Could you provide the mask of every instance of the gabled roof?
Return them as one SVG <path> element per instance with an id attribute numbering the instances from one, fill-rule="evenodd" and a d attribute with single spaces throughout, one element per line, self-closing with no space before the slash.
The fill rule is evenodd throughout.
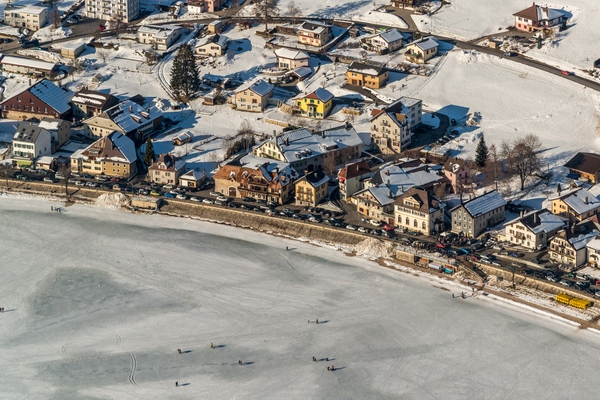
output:
<path id="1" fill-rule="evenodd" d="M 468 166 L 468 165 L 465 160 L 463 160 L 456 158 L 449 158 L 444 165 L 444 170 L 449 172 L 456 173 L 461 169 L 466 166 Z"/>
<path id="2" fill-rule="evenodd" d="M 68 112 L 71 107 L 69 103 L 73 96 L 73 92 L 59 87 L 52 82 L 46 79 L 41 80 L 33 85 L 1 103 L 2 105 L 25 92 L 29 92 L 57 112 L 61 114 Z"/>
<path id="3" fill-rule="evenodd" d="M 398 41 L 402 41 L 403 37 L 401 33 L 396 29 L 392 29 L 378 35 L 379 36 L 388 43 L 392 43 Z"/>
<path id="4" fill-rule="evenodd" d="M 295 60 L 300 60 L 309 59 L 310 57 L 308 54 L 302 51 L 298 50 L 294 50 L 286 48 L 279 48 L 273 51 L 278 58 L 290 59 Z"/>
<path id="5" fill-rule="evenodd" d="M 329 100 L 333 99 L 334 95 L 330 92 L 323 88 L 318 88 L 318 89 L 306 95 L 299 97 L 302 98 L 317 99 L 324 103 L 329 101 Z"/>
<path id="6" fill-rule="evenodd" d="M 507 226 L 512 225 L 517 223 L 521 223 L 534 234 L 538 234 L 544 232 L 550 234 L 557 231 L 565 226 L 565 220 L 553 214 L 548 209 L 543 209 L 541 210 L 535 210 L 510 221 L 505 224 Z"/>
<path id="7" fill-rule="evenodd" d="M 520 17 L 536 22 L 556 19 L 565 16 L 558 10 L 545 7 L 533 3 L 533 5 L 525 9 L 513 14 L 513 16 Z"/>
<path id="8" fill-rule="evenodd" d="M 86 121 L 86 122 L 91 121 L 95 118 L 101 118 L 110 120 L 121 128 L 123 132 L 127 133 L 131 132 L 144 125 L 162 116 L 162 111 L 153 106 L 145 109 L 129 99 L 110 108 L 104 112 Z"/>
<path id="9" fill-rule="evenodd" d="M 324 184 L 326 184 L 329 178 L 328 177 L 322 170 L 318 169 L 317 170 L 307 173 L 304 177 L 305 180 L 312 186 L 316 188 L 320 187 Z"/>
<path id="10" fill-rule="evenodd" d="M 549 201 L 560 199 L 570 208 L 578 214 L 582 214 L 596 209 L 600 207 L 600 201 L 594 196 L 582 187 L 562 192 L 560 195 L 549 197 Z"/>
<path id="11" fill-rule="evenodd" d="M 149 168 L 149 170 L 155 170 L 175 172 L 185 168 L 186 162 L 180 159 L 176 159 L 172 155 L 167 153 L 166 154 L 162 153 L 164 154 L 160 154 L 158 160 L 153 163 Z M 162 163 L 166 166 L 166 170 L 159 167 Z"/>
<path id="12" fill-rule="evenodd" d="M 460 204 L 452 209 L 451 212 L 452 212 L 463 206 L 471 216 L 474 217 L 487 213 L 493 210 L 497 209 L 506 205 L 506 201 L 498 192 L 494 190 L 478 197 L 476 197 L 464 203 Z"/>
<path id="13" fill-rule="evenodd" d="M 136 162 L 137 158 L 134 142 L 122 133 L 118 132 L 114 132 L 109 135 L 101 138 L 86 148 L 79 154 L 73 153 L 72 157 L 78 157 L 86 159 L 93 155 L 96 160 L 102 161 L 123 162 L 131 164 Z"/>
<path id="14" fill-rule="evenodd" d="M 347 164 L 338 172 L 338 177 L 345 179 L 350 179 L 371 174 L 370 168 L 367 162 L 363 159 L 358 162 Z"/>
<path id="15" fill-rule="evenodd" d="M 439 45 L 436 39 L 432 36 L 429 36 L 410 43 L 408 46 L 414 45 L 418 47 L 422 50 L 424 51 L 432 49 L 438 47 Z"/>
<path id="16" fill-rule="evenodd" d="M 78 104 L 89 105 L 97 108 L 102 109 L 107 105 L 111 105 L 118 102 L 118 99 L 114 96 L 108 93 L 104 93 L 85 89 L 82 89 L 72 97 L 71 102 Z"/>
<path id="17" fill-rule="evenodd" d="M 66 127 L 64 128 L 69 129 L 71 125 L 72 124 L 68 121 L 56 118 L 45 117 L 39 122 L 38 126 L 45 129 L 49 131 L 56 131 L 60 129 L 62 127 Z"/>
<path id="18" fill-rule="evenodd" d="M 366 64 L 358 62 L 352 62 L 347 71 L 353 72 L 357 72 L 368 75 L 375 76 L 379 76 L 384 74 L 387 72 L 385 68 Z"/>
<path id="19" fill-rule="evenodd" d="M 414 209 L 424 213 L 429 214 L 435 211 L 445 207 L 445 203 L 440 202 L 438 199 L 427 191 L 415 188 L 411 188 L 395 200 L 395 205 Z M 418 203 L 418 207 L 410 207 L 404 204 L 404 200 L 408 198 L 414 199 Z"/>
<path id="20" fill-rule="evenodd" d="M 36 125 L 26 122 L 21 122 L 18 126 L 16 131 L 13 137 L 13 141 L 16 141 L 30 143 L 35 143 L 37 140 L 40 134 L 46 134 L 51 135 L 45 129 Z"/>
<path id="21" fill-rule="evenodd" d="M 215 34 L 211 36 L 209 36 L 204 40 L 200 42 L 196 45 L 196 47 L 200 47 L 209 44 L 214 44 L 219 45 L 219 46 L 224 48 L 229 40 L 227 36 L 220 34 Z"/>
<path id="22" fill-rule="evenodd" d="M 576 225 L 570 227 L 559 232 L 556 236 L 558 238 L 567 240 L 573 249 L 578 250 L 582 249 L 595 239 L 600 235 L 599 226 L 597 223 L 588 219 Z"/>
<path id="23" fill-rule="evenodd" d="M 7 6 L 5 10 L 5 12 L 17 12 L 22 13 L 39 15 L 48 10 L 46 7 L 40 7 L 32 5 L 18 6 L 20 5 L 13 5 L 11 6 Z"/>
<path id="24" fill-rule="evenodd" d="M 0 64 L 5 65 L 24 66 L 22 67 L 33 68 L 42 71 L 52 71 L 56 67 L 56 63 L 52 62 L 45 61 L 37 59 L 9 55 L 1 56 Z"/>
<path id="25" fill-rule="evenodd" d="M 179 179 L 188 180 L 192 180 L 196 181 L 200 180 L 203 176 L 202 174 L 192 169 L 193 170 L 188 171 L 179 177 Z"/>
<path id="26" fill-rule="evenodd" d="M 600 156 L 599 154 L 583 152 L 579 152 L 565 164 L 565 167 L 571 169 L 591 174 L 594 174 L 600 170 Z"/>
<path id="27" fill-rule="evenodd" d="M 331 25 L 323 24 L 318 22 L 312 21 L 304 21 L 299 28 L 299 30 L 309 31 L 312 32 L 317 33 L 319 34 L 328 29 L 331 29 Z"/>
<path id="28" fill-rule="evenodd" d="M 274 86 L 265 81 L 261 79 L 249 84 L 243 85 L 234 92 L 238 93 L 246 90 L 250 90 L 262 97 L 268 95 L 274 88 Z"/>

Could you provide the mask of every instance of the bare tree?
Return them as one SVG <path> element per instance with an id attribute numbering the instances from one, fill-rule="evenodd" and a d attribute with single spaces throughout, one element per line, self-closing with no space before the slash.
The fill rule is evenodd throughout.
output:
<path id="1" fill-rule="evenodd" d="M 278 6 L 279 0 L 256 0 L 254 3 L 254 13 L 256 17 L 262 20 L 265 25 L 265 32 L 268 32 L 268 24 L 269 20 L 279 14 L 279 8 Z"/>
<path id="2" fill-rule="evenodd" d="M 111 28 L 114 32 L 117 39 L 119 39 L 121 34 L 127 29 L 128 25 L 123 16 L 119 15 L 114 15 L 110 20 L 111 24 Z"/>
<path id="3" fill-rule="evenodd" d="M 391 84 L 387 86 L 391 87 L 390 88 L 393 93 L 394 91 L 396 87 L 396 86 L 395 84 Z"/>
<path id="4" fill-rule="evenodd" d="M 502 142 L 501 155 L 506 160 L 506 164 L 510 172 L 516 174 L 520 180 L 520 190 L 523 190 L 527 179 L 540 170 L 541 162 L 538 152 L 542 145 L 540 139 L 536 135 L 530 134 L 525 137 L 517 140 L 512 144 L 506 142 Z"/>
<path id="5" fill-rule="evenodd" d="M 330 153 L 325 153 L 324 155 L 323 164 L 323 168 L 326 174 L 331 177 L 332 175 L 336 173 L 336 166 L 334 154 Z"/>
<path id="6" fill-rule="evenodd" d="M 106 63 L 109 58 L 110 54 L 110 50 L 103 48 L 99 48 L 95 50 L 98 57 L 103 63 Z"/>
<path id="7" fill-rule="evenodd" d="M 367 51 L 363 50 L 362 49 L 359 53 L 359 54 L 363 60 L 366 60 L 368 54 Z"/>
<path id="8" fill-rule="evenodd" d="M 11 163 L 7 162 L 1 166 L 2 177 L 5 178 L 6 188 L 6 190 L 10 190 L 9 183 L 9 178 L 11 178 L 13 173 L 13 167 Z"/>
<path id="9" fill-rule="evenodd" d="M 488 150 L 488 159 L 486 163 L 485 169 L 486 179 L 486 183 L 493 183 L 495 186 L 495 190 L 498 190 L 498 184 L 502 176 L 502 163 L 499 158 L 498 152 L 496 147 L 493 143 Z"/>
<path id="10" fill-rule="evenodd" d="M 61 23 L 61 18 L 60 20 L 61 15 L 59 10 L 54 6 L 50 10 L 48 14 L 48 19 L 50 22 L 54 27 L 54 28 L 58 28 L 59 27 Z"/>
<path id="11" fill-rule="evenodd" d="M 65 191 L 65 196 L 69 196 L 68 188 L 69 186 L 69 181 L 71 177 L 71 170 L 69 165 L 65 164 L 64 164 L 59 167 L 59 173 L 63 175 L 62 182 L 64 183 Z"/>
<path id="12" fill-rule="evenodd" d="M 296 4 L 294 0 L 292 0 L 289 4 L 287 10 L 287 15 L 292 18 L 292 23 L 296 23 L 297 18 L 301 15 L 302 11 Z"/>

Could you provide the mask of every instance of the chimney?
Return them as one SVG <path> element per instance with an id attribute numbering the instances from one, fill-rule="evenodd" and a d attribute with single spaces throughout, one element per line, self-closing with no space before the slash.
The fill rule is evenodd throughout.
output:
<path id="1" fill-rule="evenodd" d="M 585 198 L 585 204 L 588 205 L 589 204 L 588 197 L 587 195 Z"/>
<path id="2" fill-rule="evenodd" d="M 386 183 L 386 187 L 387 185 L 389 188 L 390 184 L 390 180 L 388 179 Z"/>
<path id="3" fill-rule="evenodd" d="M 574 222 L 572 226 L 571 224 L 571 233 L 574 234 L 575 232 L 575 230 L 576 226 Z"/>
<path id="4" fill-rule="evenodd" d="M 390 174 L 390 173 L 389 169 L 385 171 L 385 173 L 388 177 Z"/>
<path id="5" fill-rule="evenodd" d="M 393 197 L 392 192 L 390 189 L 388 192 L 388 196 L 391 200 Z"/>
<path id="6" fill-rule="evenodd" d="M 351 128 L 350 122 L 348 121 L 346 121 L 345 124 L 345 129 L 348 130 Z"/>
<path id="7" fill-rule="evenodd" d="M 133 112 L 133 109 L 131 105 L 129 108 L 129 112 Z"/>
<path id="8" fill-rule="evenodd" d="M 307 176 L 308 175 L 308 171 L 306 168 L 304 171 L 304 175 Z"/>
<path id="9" fill-rule="evenodd" d="M 325 131 L 322 131 L 322 137 L 325 138 L 326 136 Z"/>
<path id="10" fill-rule="evenodd" d="M 537 222 L 537 212 L 535 212 L 533 216 L 534 217 L 533 220 L 534 224 L 538 223 Z"/>
<path id="11" fill-rule="evenodd" d="M 286 146 L 289 146 L 289 137 L 286 136 L 285 143 Z"/>

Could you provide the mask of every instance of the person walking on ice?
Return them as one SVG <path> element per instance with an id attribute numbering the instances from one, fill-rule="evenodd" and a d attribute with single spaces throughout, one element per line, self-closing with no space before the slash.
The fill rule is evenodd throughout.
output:
<path id="1" fill-rule="evenodd" d="M 289 249 L 287 245 L 286 247 L 286 251 L 289 251 Z"/>
<path id="2" fill-rule="evenodd" d="M 180 386 L 179 385 L 178 381 L 176 381 L 175 384 L 176 387 Z"/>
<path id="3" fill-rule="evenodd" d="M 182 354 L 182 353 L 181 349 L 177 349 L 178 353 L 178 354 Z"/>
<path id="4" fill-rule="evenodd" d="M 210 346 L 212 350 L 213 349 L 215 348 L 215 345 L 211 342 Z"/>

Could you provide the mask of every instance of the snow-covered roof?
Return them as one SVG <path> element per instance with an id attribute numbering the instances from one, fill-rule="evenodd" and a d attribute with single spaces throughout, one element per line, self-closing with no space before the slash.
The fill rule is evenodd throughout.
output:
<path id="1" fill-rule="evenodd" d="M 178 25 L 142 25 L 138 30 L 138 32 L 146 33 L 150 33 L 155 35 L 159 33 L 160 32 L 164 32 L 168 34 L 170 34 L 175 31 L 181 29 L 182 29 L 182 27 Z"/>
<path id="2" fill-rule="evenodd" d="M 300 78 L 303 78 L 311 74 L 312 73 L 312 69 L 309 67 L 299 67 L 289 73 L 292 74 L 293 74 Z"/>
<path id="3" fill-rule="evenodd" d="M 42 101 L 59 113 L 64 113 L 70 110 L 71 107 L 69 103 L 74 94 L 71 91 L 57 86 L 49 80 L 43 79 L 25 90 L 27 90 Z"/>
<path id="4" fill-rule="evenodd" d="M 208 44 L 214 44 L 218 45 L 223 48 L 226 47 L 228 40 L 229 40 L 227 36 L 220 34 L 213 34 L 215 35 L 208 36 L 203 40 L 198 42 L 196 46 L 194 47 L 200 47 L 204 46 Z"/>
<path id="5" fill-rule="evenodd" d="M 52 71 L 56 64 L 52 62 L 49 62 L 30 58 L 5 55 L 0 59 L 0 64 L 5 65 L 10 65 L 21 66 L 30 68 L 34 68 L 38 70 L 48 71 Z"/>
<path id="6" fill-rule="evenodd" d="M 347 71 L 354 72 L 360 72 L 358 73 L 374 76 L 378 76 L 383 74 L 387 71 L 384 68 L 376 66 L 366 64 L 354 61 L 349 67 Z"/>
<path id="7" fill-rule="evenodd" d="M 203 175 L 202 174 L 202 173 L 196 171 L 192 169 L 193 170 L 188 171 L 182 175 L 181 174 L 180 179 L 187 180 L 192 180 L 196 181 L 201 179 Z"/>
<path id="8" fill-rule="evenodd" d="M 92 91 L 85 89 L 80 90 L 71 100 L 71 102 L 81 104 L 92 105 L 100 108 L 113 97 L 111 94 L 94 91 Z"/>
<path id="9" fill-rule="evenodd" d="M 274 89 L 274 86 L 265 81 L 261 79 L 249 84 L 243 85 L 235 91 L 237 93 L 246 90 L 250 90 L 262 97 L 266 95 Z"/>
<path id="10" fill-rule="evenodd" d="M 139 127 L 151 122 L 162 116 L 162 111 L 153 106 L 145 109 L 132 101 L 128 100 L 116 105 L 107 110 L 101 115 L 105 115 L 122 129 L 126 133 L 134 131 Z"/>
<path id="11" fill-rule="evenodd" d="M 78 150 L 72 154 L 71 158 L 82 158 L 87 159 L 89 153 L 94 152 L 97 160 L 102 161 L 125 162 L 130 163 L 135 163 L 137 159 L 134 142 L 121 132 L 114 132 L 109 135 L 98 140 L 80 152 Z"/>
<path id="12" fill-rule="evenodd" d="M 594 249 L 595 250 L 600 251 L 600 239 L 596 238 L 594 238 L 594 239 L 588 242 L 586 246 L 588 248 Z"/>
<path id="13" fill-rule="evenodd" d="M 319 34 L 328 29 L 332 29 L 330 25 L 322 24 L 318 22 L 312 21 L 305 21 L 307 22 L 303 22 L 299 28 L 299 30 L 305 31 L 309 31 L 314 33 Z"/>
<path id="14" fill-rule="evenodd" d="M 560 10 L 550 8 L 546 6 L 541 6 L 534 3 L 533 5 L 512 15 L 525 18 L 534 22 L 552 20 L 564 17 L 564 14 L 560 12 Z"/>
<path id="15" fill-rule="evenodd" d="M 55 157 L 51 156 L 41 156 L 36 159 L 36 163 L 39 164 L 46 164 L 50 165 L 55 159 Z"/>
<path id="16" fill-rule="evenodd" d="M 89 39 L 79 39 L 81 40 L 76 40 L 62 43 L 55 45 L 57 49 L 70 50 L 76 50 L 86 46 Z"/>
<path id="17" fill-rule="evenodd" d="M 559 195 L 554 196 L 549 198 L 550 201 L 560 199 L 578 214 L 583 214 L 587 212 L 591 211 L 600 207 L 600 201 L 594 196 L 586 190 L 582 188 L 577 188 L 563 192 Z"/>
<path id="18" fill-rule="evenodd" d="M 575 250 L 583 249 L 588 243 L 597 238 L 600 233 L 596 228 L 590 232 L 586 234 L 582 234 L 571 238 L 568 240 Z"/>
<path id="19" fill-rule="evenodd" d="M 455 207 L 452 211 L 458 208 L 462 205 L 469 213 L 471 216 L 476 217 L 483 214 L 487 213 L 506 205 L 506 201 L 498 192 L 494 190 L 478 197 L 472 199 Z"/>
<path id="20" fill-rule="evenodd" d="M 380 37 L 386 41 L 386 42 L 391 43 L 398 41 L 402 41 L 403 37 L 401 33 L 396 29 L 392 29 L 378 35 L 380 36 Z"/>
<path id="21" fill-rule="evenodd" d="M 304 98 L 310 98 L 319 100 L 324 103 L 332 99 L 334 96 L 332 93 L 327 90 L 323 88 L 319 88 L 314 91 L 308 94 L 301 94 L 296 97 L 301 99 Z"/>
<path id="22" fill-rule="evenodd" d="M 325 184 L 326 184 L 329 179 L 329 177 L 321 170 L 315 170 L 305 175 L 305 178 L 308 183 L 315 188 L 317 188 Z"/>
<path id="23" fill-rule="evenodd" d="M 298 50 L 294 50 L 286 48 L 279 48 L 274 51 L 274 52 L 277 57 L 280 58 L 296 60 L 309 59 L 310 57 L 308 54 L 302 51 Z"/>
<path id="24" fill-rule="evenodd" d="M 438 47 L 439 45 L 436 39 L 432 36 L 428 36 L 413 42 L 408 45 L 414 45 L 418 47 L 422 50 L 424 51 L 432 49 Z"/>
<path id="25" fill-rule="evenodd" d="M 14 12 L 32 14 L 39 15 L 48 9 L 45 7 L 39 7 L 31 5 L 27 5 L 29 6 L 15 6 L 8 8 L 8 6 L 5 10 L 5 12 Z"/>
<path id="26" fill-rule="evenodd" d="M 506 226 L 511 225 L 515 223 L 520 222 L 532 232 L 532 233 L 537 234 L 544 232 L 548 233 L 555 232 L 565 226 L 565 221 L 561 218 L 551 213 L 549 210 L 544 209 L 542 210 L 535 210 L 526 214 L 521 217 L 512 220 L 506 223 Z"/>

